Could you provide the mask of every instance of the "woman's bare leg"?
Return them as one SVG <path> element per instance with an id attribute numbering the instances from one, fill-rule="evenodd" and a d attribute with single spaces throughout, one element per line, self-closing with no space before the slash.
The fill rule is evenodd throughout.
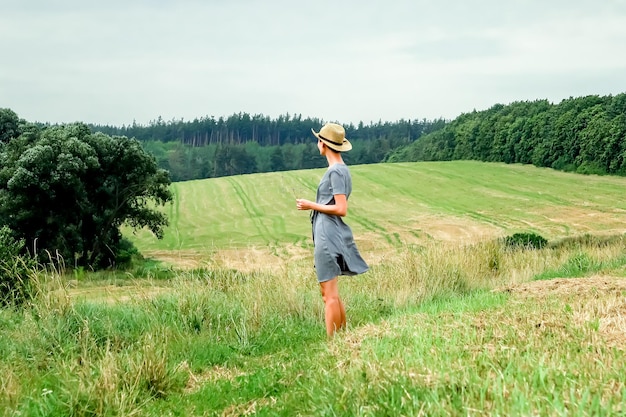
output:
<path id="1" fill-rule="evenodd" d="M 330 337 L 334 335 L 337 330 L 345 328 L 346 322 L 345 310 L 342 302 L 339 296 L 338 287 L 338 279 L 336 277 L 331 280 L 320 283 L 322 297 L 325 304 L 325 319 L 327 335 Z"/>

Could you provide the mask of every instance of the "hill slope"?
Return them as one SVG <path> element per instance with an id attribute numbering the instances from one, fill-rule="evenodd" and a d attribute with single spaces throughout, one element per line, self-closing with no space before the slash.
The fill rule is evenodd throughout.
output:
<path id="1" fill-rule="evenodd" d="M 626 177 L 586 176 L 523 165 L 512 165 L 464 161 L 445 162 L 397 163 L 351 166 L 354 188 L 346 221 L 353 229 L 357 243 L 370 262 L 374 262 L 390 249 L 405 244 L 419 244 L 429 239 L 459 242 L 470 242 L 523 231 L 533 231 L 551 240 L 586 233 L 618 234 L 626 232 L 626 201 L 622 198 L 626 185 Z M 175 202 L 167 208 L 170 220 L 164 239 L 159 241 L 146 231 L 140 231 L 134 235 L 127 233 L 143 253 L 150 257 L 192 266 L 198 263 L 219 258 L 233 267 L 253 266 L 270 256 L 307 257 L 312 246 L 308 213 L 295 210 L 295 196 L 314 200 L 318 181 L 325 169 L 306 170 L 238 176 L 174 183 Z"/>

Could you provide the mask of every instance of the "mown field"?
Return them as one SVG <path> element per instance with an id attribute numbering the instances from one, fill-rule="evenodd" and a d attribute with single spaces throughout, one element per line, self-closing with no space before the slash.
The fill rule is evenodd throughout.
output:
<path id="1" fill-rule="evenodd" d="M 468 161 L 380 164 L 351 167 L 354 188 L 346 221 L 352 227 L 358 244 L 372 262 L 377 262 L 391 250 L 403 245 L 422 244 L 430 240 L 466 243 L 489 239 L 517 232 L 536 232 L 549 239 L 562 238 L 587 233 L 620 233 L 626 231 L 626 201 L 623 197 L 626 184 L 626 178 L 586 176 L 521 165 L 494 164 Z M 177 183 L 173 185 L 175 202 L 166 208 L 171 223 L 161 242 L 145 231 L 131 236 L 141 251 L 150 256 L 183 266 L 196 266 L 216 262 L 236 267 L 269 267 L 285 259 L 306 257 L 311 251 L 310 225 L 307 212 L 298 212 L 295 208 L 295 197 L 314 199 L 317 185 L 324 169 L 230 177 Z"/>
<path id="2" fill-rule="evenodd" d="M 312 198 L 323 169 L 234 177 L 172 184 L 178 199 L 168 210 L 172 222 L 162 242 L 144 233 L 130 235 L 148 258 L 165 261 L 162 265 L 151 260 L 128 271 L 104 273 L 45 271 L 32 276 L 39 295 L 23 309 L 0 309 L 0 416 L 593 416 L 626 415 L 626 227 L 625 178 L 584 176 L 525 166 L 461 162 L 352 166 L 354 190 L 347 219 L 372 270 L 360 276 L 339 279 L 347 314 L 348 328 L 329 341 L 323 325 L 323 307 L 312 264 L 308 214 L 295 210 L 294 194 Z M 549 240 L 542 249 L 508 246 L 499 238 L 517 232 L 536 232 Z"/>

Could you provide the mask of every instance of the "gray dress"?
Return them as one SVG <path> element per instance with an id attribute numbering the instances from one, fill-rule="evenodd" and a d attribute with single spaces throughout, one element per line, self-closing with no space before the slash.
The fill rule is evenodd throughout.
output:
<path id="1" fill-rule="evenodd" d="M 359 253 L 353 238 L 352 232 L 349 226 L 343 222 L 342 217 L 334 215 L 328 215 L 314 210 L 311 217 L 314 246 L 314 254 L 316 274 L 319 282 L 324 282 L 332 279 L 340 275 L 355 275 L 368 271 L 368 266 Z M 348 167 L 344 164 L 335 164 L 329 167 L 320 181 L 317 191 L 316 202 L 325 205 L 334 204 L 334 194 L 345 194 L 348 200 L 352 190 L 352 181 Z"/>

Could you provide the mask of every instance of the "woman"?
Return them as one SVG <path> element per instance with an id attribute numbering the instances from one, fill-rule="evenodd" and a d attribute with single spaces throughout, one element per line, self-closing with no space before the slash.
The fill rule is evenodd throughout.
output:
<path id="1" fill-rule="evenodd" d="M 351 150 L 352 145 L 345 137 L 345 130 L 340 124 L 328 123 L 317 132 L 311 130 L 318 140 L 318 149 L 321 155 L 326 157 L 329 166 L 319 184 L 315 202 L 303 199 L 296 200 L 298 210 L 312 210 L 311 218 L 313 235 L 315 267 L 325 307 L 325 320 L 327 335 L 332 337 L 337 330 L 345 328 L 346 323 L 345 310 L 339 295 L 337 281 L 338 275 L 354 275 L 367 272 L 368 266 L 357 250 L 350 227 L 341 219 L 348 214 L 348 199 L 352 190 L 351 176 L 348 168 L 343 161 L 341 153 Z"/>

